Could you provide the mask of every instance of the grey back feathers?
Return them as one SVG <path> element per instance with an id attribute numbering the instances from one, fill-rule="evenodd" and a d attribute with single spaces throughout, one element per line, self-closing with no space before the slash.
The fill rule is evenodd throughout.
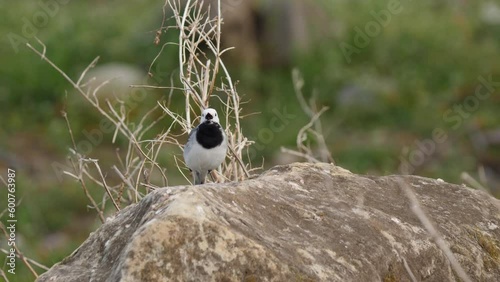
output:
<path id="1" fill-rule="evenodd" d="M 227 152 L 227 138 L 224 131 L 219 122 L 219 118 L 216 111 L 211 108 L 203 110 L 200 122 L 200 125 L 191 131 L 189 135 L 188 140 L 184 148 L 184 157 L 187 167 L 192 171 L 195 185 L 204 183 L 207 174 L 212 170 L 217 169 L 224 160 Z"/>

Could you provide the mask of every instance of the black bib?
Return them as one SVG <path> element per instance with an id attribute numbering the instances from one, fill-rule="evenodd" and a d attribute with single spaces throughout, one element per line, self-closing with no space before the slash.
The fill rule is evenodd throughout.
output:
<path id="1" fill-rule="evenodd" d="M 206 149 L 210 149 L 219 146 L 223 141 L 223 136 L 220 125 L 216 123 L 211 123 L 210 121 L 206 121 L 198 126 L 198 129 L 196 133 L 196 140 L 202 147 Z"/>

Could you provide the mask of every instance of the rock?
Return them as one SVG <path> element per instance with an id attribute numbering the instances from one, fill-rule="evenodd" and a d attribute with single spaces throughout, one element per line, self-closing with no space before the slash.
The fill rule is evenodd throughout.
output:
<path id="1" fill-rule="evenodd" d="M 137 204 L 123 209 L 91 235 L 75 252 L 41 276 L 37 281 L 322 281 L 411 281 L 410 271 L 418 281 L 458 281 L 446 257 L 433 241 L 409 207 L 409 201 L 396 181 L 400 177 L 410 184 L 424 209 L 431 218 L 461 265 L 473 281 L 500 281 L 500 220 L 499 201 L 483 192 L 437 180 L 414 176 L 361 176 L 331 164 L 295 164 L 275 167 L 257 178 L 238 183 L 213 184 L 171 187 L 154 191 Z"/>
<path id="2" fill-rule="evenodd" d="M 129 64 L 116 62 L 100 65 L 91 69 L 86 76 L 86 80 L 89 80 L 88 85 L 92 90 L 100 87 L 96 96 L 102 104 L 105 104 L 105 100 L 108 99 L 112 102 L 118 99 L 123 100 L 127 100 L 129 95 L 132 95 L 134 88 L 130 88 L 130 85 L 135 85 L 148 84 L 148 75 L 140 69 Z M 107 80 L 107 84 L 103 85 Z"/>

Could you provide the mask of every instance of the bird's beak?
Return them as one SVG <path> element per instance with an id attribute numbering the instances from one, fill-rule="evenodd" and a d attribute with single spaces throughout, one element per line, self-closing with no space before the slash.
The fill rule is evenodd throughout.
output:
<path id="1" fill-rule="evenodd" d="M 207 120 L 212 120 L 213 118 L 213 116 L 209 113 L 207 113 L 205 117 L 206 120 L 209 121 Z"/>

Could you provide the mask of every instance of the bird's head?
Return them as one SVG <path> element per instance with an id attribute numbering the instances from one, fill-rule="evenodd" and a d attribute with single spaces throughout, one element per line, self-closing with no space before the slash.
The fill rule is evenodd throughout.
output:
<path id="1" fill-rule="evenodd" d="M 204 122 L 208 121 L 216 123 L 219 123 L 219 118 L 216 110 L 212 108 L 208 108 L 202 111 L 201 119 L 200 123 L 204 123 Z"/>

